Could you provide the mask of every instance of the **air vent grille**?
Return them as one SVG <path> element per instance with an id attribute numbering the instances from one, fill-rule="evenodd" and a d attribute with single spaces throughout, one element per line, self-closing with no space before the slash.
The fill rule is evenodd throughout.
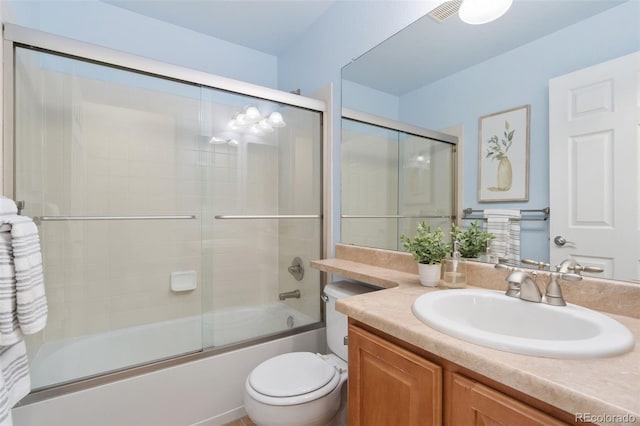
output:
<path id="1" fill-rule="evenodd" d="M 449 18 L 457 13 L 463 0 L 453 0 L 451 1 L 447 1 L 443 3 L 439 6 L 432 10 L 428 15 L 437 22 L 440 23 Z"/>

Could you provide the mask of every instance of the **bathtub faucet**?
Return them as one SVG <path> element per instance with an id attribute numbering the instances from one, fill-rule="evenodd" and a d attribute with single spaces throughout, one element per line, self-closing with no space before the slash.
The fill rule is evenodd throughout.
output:
<path id="1" fill-rule="evenodd" d="M 279 293 L 279 300 L 282 300 L 280 301 L 290 298 L 298 298 L 298 300 L 301 296 L 300 290 L 295 290 L 287 292 Z"/>

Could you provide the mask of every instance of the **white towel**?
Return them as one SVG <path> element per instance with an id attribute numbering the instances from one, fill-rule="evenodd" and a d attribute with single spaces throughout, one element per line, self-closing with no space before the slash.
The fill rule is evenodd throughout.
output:
<path id="1" fill-rule="evenodd" d="M 516 266 L 520 265 L 520 222 L 521 214 L 519 210 L 497 209 L 484 209 L 484 216 L 487 220 L 487 226 L 486 231 L 494 235 L 495 238 L 491 241 L 490 246 L 492 254 L 497 256 L 501 259 L 505 259 L 507 263 Z"/>
<path id="2" fill-rule="evenodd" d="M 0 226 L 3 230 L 0 234 L 0 426 L 12 426 L 11 408 L 29 393 L 31 387 L 24 335 L 36 333 L 45 327 L 47 318 L 47 304 L 44 289 L 43 270 L 38 229 L 29 217 L 16 215 L 13 208 L 16 204 L 2 196 L 0 200 L 0 209 L 7 214 L 0 215 Z"/>
<path id="3" fill-rule="evenodd" d="M 10 232 L 0 232 L 0 345 L 5 346 L 11 345 L 19 341 L 23 335 L 33 334 L 43 329 L 46 324 L 48 310 L 44 288 L 42 258 L 37 227 L 29 217 L 15 215 L 0 216 L 0 225 L 5 224 L 10 225 Z"/>
<path id="4" fill-rule="evenodd" d="M 17 206 L 15 202 L 9 198 L 0 195 L 0 215 L 12 215 L 17 214 L 18 211 Z"/>
<path id="5" fill-rule="evenodd" d="M 11 417 L 11 409 L 15 405 L 31 391 L 31 380 L 29 377 L 29 362 L 27 358 L 27 348 L 23 339 L 11 346 L 6 346 L 0 347 L 0 426 L 10 426 L 14 423 Z"/>

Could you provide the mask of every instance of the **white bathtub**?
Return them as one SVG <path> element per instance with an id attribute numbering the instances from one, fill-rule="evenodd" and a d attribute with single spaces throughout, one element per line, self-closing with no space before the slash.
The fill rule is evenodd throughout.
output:
<path id="1" fill-rule="evenodd" d="M 313 323 L 313 318 L 294 310 L 281 302 L 269 305 L 242 307 L 206 313 L 202 317 L 197 316 L 149 324 L 111 331 L 99 334 L 52 342 L 43 344 L 31 361 L 30 367 L 32 387 L 34 389 L 103 373 L 187 353 L 198 351 L 204 348 L 217 347 L 254 338 Z"/>
<path id="2" fill-rule="evenodd" d="M 260 363 L 274 356 L 285 353 L 299 351 L 322 352 L 326 350 L 326 336 L 324 327 L 223 353 L 141 375 L 26 405 L 13 409 L 13 426 L 211 426 L 223 425 L 246 414 L 243 407 L 244 383 L 248 373 Z"/>

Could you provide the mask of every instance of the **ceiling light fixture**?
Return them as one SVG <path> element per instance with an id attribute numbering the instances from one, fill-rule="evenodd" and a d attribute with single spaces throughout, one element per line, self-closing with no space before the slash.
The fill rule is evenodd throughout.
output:
<path id="1" fill-rule="evenodd" d="M 250 132 L 257 135 L 266 132 L 272 132 L 275 128 L 284 127 L 286 124 L 282 116 L 279 112 L 272 112 L 266 117 L 261 114 L 257 107 L 253 106 L 247 106 L 242 113 L 237 113 L 229 123 L 229 127 L 234 130 Z"/>
<path id="2" fill-rule="evenodd" d="M 501 17 L 511 7 L 513 0 L 464 0 L 459 10 L 459 16 L 462 21 L 468 24 L 476 25 L 488 23 Z"/>

